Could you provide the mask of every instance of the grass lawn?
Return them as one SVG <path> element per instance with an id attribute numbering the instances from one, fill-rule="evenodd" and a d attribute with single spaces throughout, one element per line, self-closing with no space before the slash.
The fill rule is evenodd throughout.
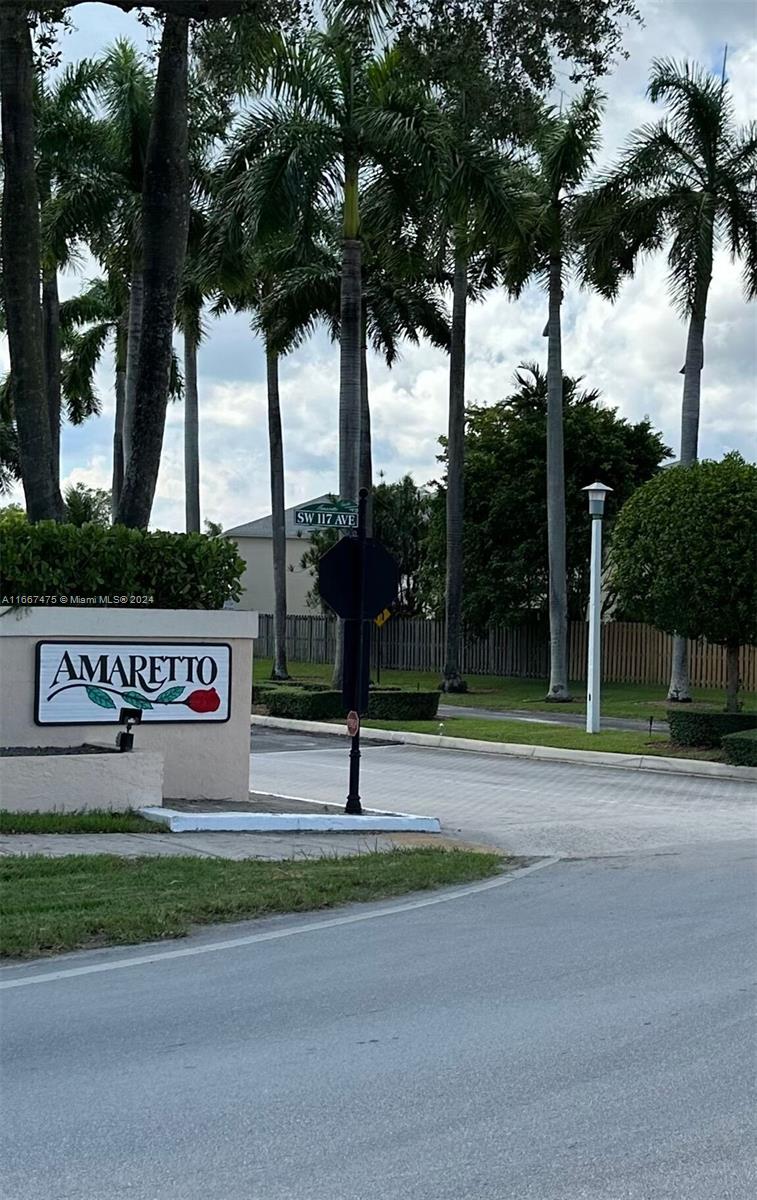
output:
<path id="1" fill-rule="evenodd" d="M 238 920 L 278 913 L 313 911 L 357 901 L 368 901 L 419 890 L 474 881 L 496 874 L 505 860 L 500 854 L 424 848 L 368 853 L 346 858 L 273 862 L 255 860 L 235 861 L 172 857 L 127 859 L 106 855 L 87 855 L 52 858 L 37 856 L 0 858 L 0 956 L 21 958 L 82 948 L 185 936 L 195 924 Z"/>
<path id="2" fill-rule="evenodd" d="M 469 691 L 462 695 L 450 695 L 443 698 L 444 703 L 498 710 L 511 709 L 557 712 L 564 710 L 571 713 L 585 712 L 585 683 L 571 682 L 574 701 L 565 705 L 548 704 L 545 700 L 547 681 L 470 675 L 467 679 Z M 630 717 L 646 720 L 651 716 L 663 719 L 668 705 L 665 699 L 667 688 L 661 685 L 621 684 L 605 683 L 602 688 L 602 713 L 607 716 Z M 381 684 L 433 690 L 438 687 L 440 675 L 435 672 L 381 670 Z M 331 669 L 328 665 L 289 663 L 292 677 L 330 682 Z M 726 703 L 724 689 L 701 689 L 693 691 L 697 705 L 721 711 Z M 255 682 L 264 682 L 270 677 L 271 659 L 257 659 L 254 665 Z M 744 692 L 739 696 L 746 710 L 757 709 L 757 693 Z"/>
<path id="3" fill-rule="evenodd" d="M 44 834 L 57 833 L 64 834 L 95 833 L 158 833 L 166 831 L 159 824 L 147 820 L 134 811 L 112 812 L 105 810 L 92 810 L 77 812 L 33 812 L 17 813 L 0 809 L 0 834 Z"/>
<path id="4" fill-rule="evenodd" d="M 588 734 L 583 730 L 568 726 L 533 724 L 522 721 L 495 721 L 452 716 L 443 720 L 406 722 L 364 721 L 364 725 L 376 728 L 437 735 L 441 732 L 446 736 L 476 739 L 494 742 L 506 742 L 524 745 L 540 745 L 562 748 L 633 754 L 675 756 L 685 758 L 706 758 L 712 761 L 721 761 L 719 751 L 683 750 L 672 746 L 665 735 L 650 735 L 641 732 L 608 730 L 595 734 Z"/>

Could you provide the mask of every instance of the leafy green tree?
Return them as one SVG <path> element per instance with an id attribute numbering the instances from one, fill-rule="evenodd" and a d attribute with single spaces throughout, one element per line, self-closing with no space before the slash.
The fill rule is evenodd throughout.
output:
<path id="1" fill-rule="evenodd" d="M 632 273 L 640 255 L 667 249 L 670 293 L 676 309 L 688 323 L 681 417 L 680 463 L 686 467 L 697 459 L 705 326 L 715 250 L 721 245 L 742 262 L 746 299 L 755 299 L 757 289 L 757 122 L 738 128 L 724 68 L 720 79 L 694 64 L 663 58 L 654 61 L 647 93 L 651 100 L 666 102 L 669 114 L 660 122 L 635 130 L 618 164 L 587 201 L 583 218 L 594 229 L 588 246 L 587 276 L 610 297 L 615 295 L 624 276 Z M 691 700 L 685 639 L 676 637 L 668 700 Z"/>
<path id="2" fill-rule="evenodd" d="M 535 365 L 520 368 L 515 377 L 517 389 L 511 397 L 490 406 L 468 408 L 465 455 L 465 619 L 468 626 L 480 634 L 490 626 L 514 624 L 549 611 L 546 433 L 548 409 L 547 376 Z M 642 483 L 651 477 L 670 452 L 647 420 L 631 424 L 600 403 L 598 392 L 580 390 L 581 380 L 565 376 L 563 382 L 568 613 L 572 619 L 584 619 L 588 600 L 590 526 L 583 489 L 587 479 L 606 478 L 614 489 L 607 506 L 607 522 L 610 528 L 617 508 Z M 440 483 L 435 500 L 427 556 L 427 592 L 437 613 L 442 610 L 445 550 L 444 521 L 444 485 Z"/>
<path id="3" fill-rule="evenodd" d="M 719 462 L 708 460 L 667 470 L 641 487 L 622 508 L 614 527 L 610 553 L 611 583 L 619 604 L 629 613 L 669 633 L 726 646 L 727 661 L 727 712 L 738 711 L 739 651 L 744 644 L 757 644 L 757 467 L 733 452 Z"/>
<path id="4" fill-rule="evenodd" d="M 547 389 L 548 393 L 547 445 L 547 521 L 549 566 L 550 675 L 547 701 L 561 702 L 570 700 L 568 677 L 565 483 L 564 479 L 561 311 L 565 285 L 580 251 L 581 237 L 575 221 L 576 195 L 591 166 L 598 139 L 602 98 L 590 86 L 563 111 L 548 109 L 541 113 L 532 136 L 537 163 L 528 184 L 535 201 L 523 234 L 512 247 L 505 274 L 510 285 L 517 295 L 528 279 L 537 278 L 548 294 L 548 321 L 544 332 L 548 339 Z"/>

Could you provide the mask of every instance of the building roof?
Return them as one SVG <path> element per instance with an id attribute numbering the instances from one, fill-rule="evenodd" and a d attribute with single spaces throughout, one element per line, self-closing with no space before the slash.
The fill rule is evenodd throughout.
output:
<path id="1" fill-rule="evenodd" d="M 268 539 L 272 538 L 272 514 L 260 518 L 224 531 L 226 536 L 237 538 L 257 538 Z M 285 510 L 285 529 L 287 538 L 293 538 L 298 537 L 309 538 L 310 534 L 309 526 L 295 526 L 295 510 L 331 500 L 333 494 L 324 494 L 310 500 L 300 503 Z"/>

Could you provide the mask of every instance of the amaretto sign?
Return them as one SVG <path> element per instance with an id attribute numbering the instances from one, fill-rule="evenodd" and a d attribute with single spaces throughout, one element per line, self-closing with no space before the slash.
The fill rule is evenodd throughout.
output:
<path id="1" fill-rule="evenodd" d="M 36 647 L 36 688 L 35 721 L 40 725 L 118 723 L 121 708 L 141 708 L 143 722 L 226 722 L 230 716 L 231 648 L 228 644 L 211 643 L 41 642 Z"/>

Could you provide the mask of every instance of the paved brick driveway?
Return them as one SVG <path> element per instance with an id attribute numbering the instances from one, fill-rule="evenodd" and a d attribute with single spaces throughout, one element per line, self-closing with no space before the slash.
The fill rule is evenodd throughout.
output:
<path id="1" fill-rule="evenodd" d="M 438 816 L 447 830 L 461 831 L 470 840 L 493 842 L 519 854 L 559 853 L 578 856 L 653 850 L 726 841 L 753 843 L 757 832 L 757 789 L 750 783 L 539 761 L 457 751 L 395 745 L 365 747 L 362 760 L 362 795 L 364 805 Z M 330 742 L 305 749 L 288 749 L 287 734 L 267 735 L 252 742 L 251 781 L 256 790 L 333 802 L 343 799 L 347 782 L 347 749 Z"/>

